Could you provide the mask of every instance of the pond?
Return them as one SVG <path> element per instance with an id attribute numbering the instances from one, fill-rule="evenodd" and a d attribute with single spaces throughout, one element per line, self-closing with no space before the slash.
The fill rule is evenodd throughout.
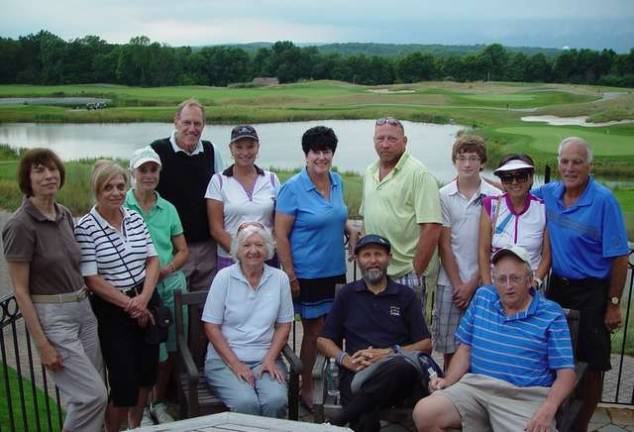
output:
<path id="1" fill-rule="evenodd" d="M 65 160 L 71 160 L 104 156 L 128 159 L 134 150 L 148 144 L 155 139 L 169 136 L 173 128 L 173 124 L 165 123 L 85 124 L 21 124 L 0 124 L 0 143 L 16 148 L 44 147 L 53 149 Z M 260 138 L 261 147 L 257 163 L 263 167 L 294 168 L 303 166 L 304 157 L 301 147 L 301 137 L 305 130 L 316 125 L 325 125 L 333 128 L 339 139 L 333 164 L 343 171 L 364 172 L 366 167 L 377 158 L 372 141 L 374 120 L 327 120 L 317 121 L 255 124 Z M 404 121 L 404 125 L 410 152 L 424 163 L 428 168 L 443 184 L 454 178 L 454 169 L 451 162 L 451 147 L 457 134 L 464 126 L 428 124 Z M 230 161 L 228 145 L 232 125 L 218 125 L 208 124 L 204 129 L 203 138 L 211 141 L 219 148 L 226 163 Z"/>

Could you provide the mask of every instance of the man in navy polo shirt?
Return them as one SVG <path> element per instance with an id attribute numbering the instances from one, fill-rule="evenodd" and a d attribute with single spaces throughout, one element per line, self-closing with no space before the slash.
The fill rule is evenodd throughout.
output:
<path id="1" fill-rule="evenodd" d="M 331 422 L 341 425 L 349 422 L 354 431 L 378 431 L 381 427 L 376 413 L 378 408 L 390 406 L 402 401 L 420 389 L 417 369 L 401 356 L 385 357 L 401 350 L 431 353 L 431 339 L 423 316 L 420 302 L 412 289 L 394 282 L 387 275 L 391 246 L 385 238 L 373 234 L 362 237 L 357 243 L 354 250 L 363 279 L 345 285 L 336 297 L 317 344 L 319 351 L 326 356 L 335 359 L 341 370 L 339 386 L 344 407 L 343 414 Z M 380 361 L 385 360 L 376 370 L 354 395 L 351 390 L 351 383 L 356 373 Z M 344 339 L 346 349 L 342 350 Z"/>
<path id="2" fill-rule="evenodd" d="M 558 153 L 560 181 L 548 183 L 535 191 L 535 195 L 544 200 L 547 214 L 547 227 L 550 239 L 552 255 L 552 274 L 547 296 L 563 307 L 580 310 L 579 340 L 577 347 L 577 358 L 588 363 L 588 369 L 583 380 L 584 404 L 575 424 L 575 430 L 585 431 L 601 396 L 603 372 L 610 369 L 610 333 L 620 327 L 622 319 L 620 307 L 620 300 L 627 272 L 629 251 L 623 217 L 618 203 L 609 189 L 596 182 L 590 175 L 592 164 L 592 152 L 589 146 L 581 137 L 567 137 L 560 143 Z"/>
<path id="3" fill-rule="evenodd" d="M 418 431 L 439 431 L 460 428 L 465 431 L 516 431 L 539 432 L 552 431 L 555 425 L 554 417 L 560 405 L 573 388 L 575 381 L 574 363 L 569 330 L 563 311 L 559 305 L 546 299 L 532 288 L 533 277 L 528 253 L 518 245 L 498 250 L 492 258 L 493 265 L 492 278 L 495 285 L 484 285 L 477 290 L 456 332 L 456 338 L 460 344 L 451 362 L 445 378 L 432 378 L 429 385 L 433 395 L 421 400 L 416 406 L 413 415 Z"/>

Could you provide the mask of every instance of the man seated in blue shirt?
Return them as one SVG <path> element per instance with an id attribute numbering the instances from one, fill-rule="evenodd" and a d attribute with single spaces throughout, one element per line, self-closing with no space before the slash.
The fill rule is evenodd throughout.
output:
<path id="1" fill-rule="evenodd" d="M 377 409 L 394 405 L 409 397 L 416 389 L 421 390 L 418 369 L 403 356 L 386 357 L 394 352 L 407 351 L 431 352 L 431 338 L 422 314 L 421 304 L 411 288 L 396 283 L 387 276 L 391 246 L 385 238 L 377 235 L 366 235 L 357 242 L 354 250 L 363 279 L 344 286 L 336 297 L 317 344 L 318 350 L 326 356 L 335 359 L 341 370 L 339 387 L 344 408 L 341 416 L 330 421 L 341 426 L 349 422 L 354 431 L 378 431 L 380 427 Z M 350 388 L 356 373 L 376 364 L 379 360 L 384 360 L 354 394 Z M 341 350 L 345 339 L 345 351 Z"/>
<path id="2" fill-rule="evenodd" d="M 495 285 L 486 285 L 478 289 L 467 310 L 456 333 L 456 338 L 460 344 L 445 377 L 430 380 L 432 395 L 418 402 L 413 414 L 418 431 L 439 431 L 462 427 L 463 431 L 519 431 L 538 432 L 555 430 L 554 417 L 560 405 L 573 388 L 575 381 L 574 362 L 568 325 L 561 307 L 532 288 L 533 279 L 528 253 L 518 245 L 498 251 L 492 258 L 493 267 L 492 276 Z"/>

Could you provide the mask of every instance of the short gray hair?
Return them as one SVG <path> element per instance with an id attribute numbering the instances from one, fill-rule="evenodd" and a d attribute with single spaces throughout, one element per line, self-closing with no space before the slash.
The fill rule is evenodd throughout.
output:
<path id="1" fill-rule="evenodd" d="M 266 250 L 265 260 L 269 260 L 274 257 L 275 249 L 275 243 L 271 234 L 268 229 L 254 225 L 248 225 L 238 231 L 236 235 L 232 237 L 231 251 L 231 255 L 234 261 L 238 262 L 238 251 L 248 238 L 255 234 L 258 234 L 264 242 Z"/>
<path id="2" fill-rule="evenodd" d="M 593 153 L 591 148 L 589 144 L 582 138 L 573 136 L 569 136 L 571 137 L 564 138 L 560 143 L 558 147 L 558 160 L 563 150 L 568 144 L 575 143 L 581 144 L 586 150 L 587 154 L 585 163 L 593 163 Z"/>

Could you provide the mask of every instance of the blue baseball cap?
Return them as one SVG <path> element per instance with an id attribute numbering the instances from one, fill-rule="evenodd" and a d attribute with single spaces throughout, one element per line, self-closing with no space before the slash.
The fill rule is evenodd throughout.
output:
<path id="1" fill-rule="evenodd" d="M 370 245 L 376 245 L 384 248 L 388 254 L 391 250 L 391 245 L 389 241 L 383 237 L 375 234 L 369 234 L 360 238 L 356 244 L 354 250 L 355 255 L 364 247 Z"/>

